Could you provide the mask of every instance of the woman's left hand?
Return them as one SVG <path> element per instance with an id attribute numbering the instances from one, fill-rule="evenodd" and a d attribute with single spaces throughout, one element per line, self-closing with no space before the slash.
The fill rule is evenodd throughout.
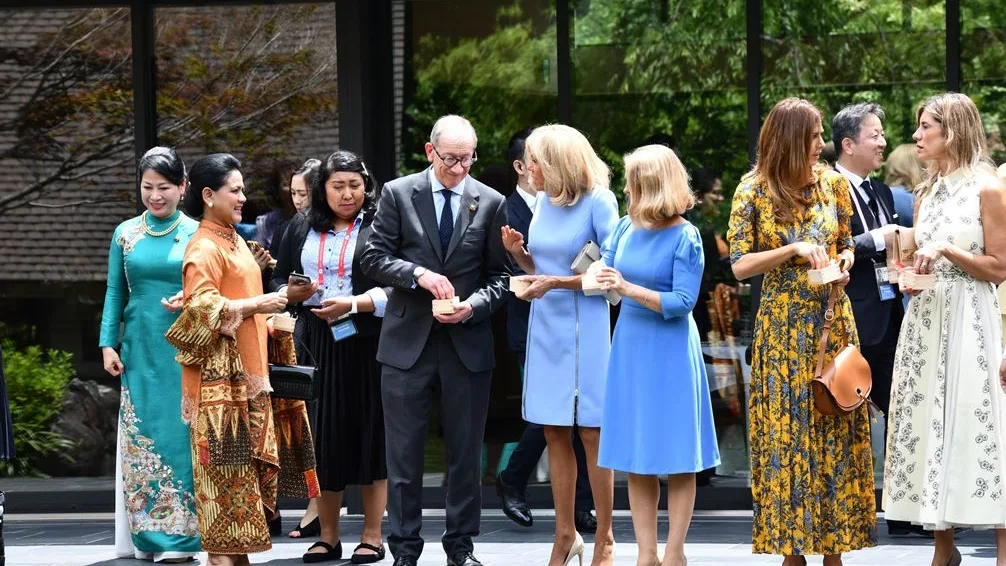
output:
<path id="1" fill-rule="evenodd" d="M 336 297 L 322 300 L 322 307 L 310 309 L 312 313 L 322 319 L 330 323 L 336 321 L 337 319 L 350 312 L 352 305 L 352 299 L 349 297 Z"/>
<path id="2" fill-rule="evenodd" d="M 623 294 L 625 285 L 625 281 L 619 271 L 610 267 L 603 267 L 598 273 L 596 277 L 597 280 L 604 290 L 612 290 L 619 294 Z"/>
<path id="3" fill-rule="evenodd" d="M 162 306 L 168 311 L 173 312 L 180 310 L 183 306 L 183 291 L 180 291 L 168 299 L 161 298 L 161 302 Z"/>
<path id="4" fill-rule="evenodd" d="M 538 275 L 524 275 L 525 279 L 529 281 L 530 285 L 523 291 L 515 294 L 520 300 L 528 301 L 541 298 L 549 291 L 553 289 L 552 279 L 548 276 Z"/>
<path id="5" fill-rule="evenodd" d="M 256 262 L 262 271 L 275 265 L 275 263 L 268 250 L 257 246 L 253 252 L 253 256 Z"/>
<path id="6" fill-rule="evenodd" d="M 915 272 L 919 274 L 927 274 L 931 273 L 938 259 L 944 256 L 943 246 L 938 243 L 928 245 L 916 251 L 914 258 L 914 264 Z"/>

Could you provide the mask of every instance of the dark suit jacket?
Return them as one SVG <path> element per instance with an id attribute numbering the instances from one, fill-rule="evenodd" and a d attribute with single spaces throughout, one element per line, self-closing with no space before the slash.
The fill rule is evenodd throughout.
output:
<path id="1" fill-rule="evenodd" d="M 277 265 L 273 271 L 269 286 L 272 292 L 287 284 L 290 272 L 304 273 L 301 259 L 303 247 L 311 228 L 305 213 L 298 213 L 289 223 L 284 231 L 275 233 L 280 237 L 276 252 Z M 355 248 L 352 265 L 351 280 L 354 295 L 360 295 L 380 284 L 366 276 L 362 268 L 361 259 L 366 242 L 372 230 L 373 214 L 364 216 Z M 369 336 L 379 334 L 383 320 L 370 313 L 359 313 L 352 316 L 359 336 Z M 388 287 L 385 292 L 391 292 Z"/>
<path id="2" fill-rule="evenodd" d="M 526 344 L 530 306 L 530 302 L 518 299 L 514 296 L 507 296 L 507 340 L 508 346 L 511 351 L 523 353 L 526 349 Z M 507 199 L 508 224 L 524 236 L 525 246 L 529 243 L 528 232 L 532 216 L 532 212 L 516 189 Z M 516 266 L 514 270 L 514 275 L 522 275 L 525 273 Z"/>
<path id="3" fill-rule="evenodd" d="M 460 324 L 446 325 L 447 331 L 462 363 L 472 372 L 491 371 L 495 364 L 490 317 L 504 302 L 511 270 L 501 236 L 501 227 L 507 224 L 506 201 L 499 193 L 470 177 L 465 178 L 458 217 L 446 255 L 442 252 L 432 191 L 428 170 L 391 181 L 384 186 L 371 233 L 363 253 L 362 264 L 364 273 L 379 282 L 393 287 L 386 310 L 377 360 L 400 369 L 409 369 L 416 363 L 426 344 L 435 320 L 432 314 L 432 294 L 415 284 L 413 273 L 417 267 L 424 267 L 447 277 L 453 285 L 456 295 L 470 303 L 473 309 L 472 318 Z"/>
<path id="4" fill-rule="evenodd" d="M 895 285 L 895 298 L 887 301 L 880 301 L 874 269 L 874 260 L 882 264 L 886 262 L 886 251 L 877 252 L 873 237 L 864 227 L 856 208 L 857 203 L 866 216 L 870 214 L 869 209 L 856 190 L 847 182 L 851 195 L 858 202 L 852 202 L 851 228 L 855 244 L 855 264 L 850 273 L 850 281 L 845 290 L 851 301 L 860 341 L 864 345 L 875 345 L 883 339 L 891 319 L 892 309 L 901 305 L 901 294 Z M 871 184 L 889 221 L 896 223 L 893 195 L 889 187 L 876 179 L 871 178 Z"/>

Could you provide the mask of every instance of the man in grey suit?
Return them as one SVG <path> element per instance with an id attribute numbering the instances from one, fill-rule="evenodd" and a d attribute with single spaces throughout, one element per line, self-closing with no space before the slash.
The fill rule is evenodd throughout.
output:
<path id="1" fill-rule="evenodd" d="M 501 227 L 507 224 L 505 198 L 467 174 L 476 157 L 477 136 L 469 121 L 453 114 L 437 120 L 425 149 L 431 168 L 385 184 L 361 263 L 365 275 L 393 288 L 386 309 L 377 359 L 382 363 L 382 396 L 385 419 L 388 480 L 389 545 L 397 566 L 415 566 L 423 548 L 421 506 L 425 438 L 433 391 L 439 390 L 448 469 L 445 533 L 442 540 L 450 566 L 480 566 L 474 555 L 472 539 L 479 531 L 481 504 L 480 468 L 481 449 L 489 399 L 491 372 L 495 364 L 490 315 L 504 303 L 511 263 L 502 244 Z M 433 314 L 432 299 L 461 299 L 452 314 Z"/>

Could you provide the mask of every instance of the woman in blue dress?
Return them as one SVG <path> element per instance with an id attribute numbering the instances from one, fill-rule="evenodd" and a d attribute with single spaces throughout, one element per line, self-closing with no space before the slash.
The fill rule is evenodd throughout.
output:
<path id="1" fill-rule="evenodd" d="M 537 127 L 526 140 L 530 184 L 538 191 L 535 211 L 529 227 L 529 249 L 525 249 L 522 235 L 508 226 L 503 228 L 504 245 L 516 262 L 529 275 L 530 287 L 517 298 L 532 301 L 528 330 L 522 412 L 526 421 L 544 425 L 548 449 L 551 482 L 556 512 L 556 535 L 548 566 L 562 566 L 578 555 L 582 561 L 583 542 L 574 525 L 576 462 L 571 433 L 575 425 L 586 449 L 589 476 L 597 514 L 597 527 L 592 565 L 606 566 L 613 562 L 614 542 L 611 526 L 613 499 L 613 473 L 596 465 L 610 342 L 609 306 L 603 295 L 587 296 L 582 291 L 581 276 L 573 273 L 570 266 L 586 242 L 604 243 L 618 221 L 618 205 L 614 195 L 607 187 L 610 173 L 581 132 L 562 124 Z"/>
<path id="2" fill-rule="evenodd" d="M 169 562 L 187 561 L 201 551 L 193 493 L 193 474 L 188 426 L 181 421 L 181 367 L 175 360 L 175 350 L 163 336 L 177 317 L 178 302 L 171 301 L 182 287 L 182 260 L 187 244 L 199 224 L 177 210 L 186 185 L 185 166 L 172 148 L 156 147 L 144 154 L 137 167 L 141 199 L 146 209 L 140 216 L 125 221 L 115 229 L 110 246 L 107 288 L 101 324 L 100 344 L 105 370 L 121 379 L 121 394 L 116 475 L 115 543 L 117 556 Z"/>
<path id="3" fill-rule="evenodd" d="M 673 151 L 659 144 L 640 148 L 625 157 L 626 191 L 630 204 L 627 217 L 622 218 L 602 253 L 606 265 L 596 277 L 599 283 L 624 297 L 612 344 L 602 421 L 599 465 L 628 473 L 629 498 L 637 544 L 639 566 L 685 566 L 684 541 L 691 518 L 696 490 L 695 473 L 719 464 L 710 393 L 697 326 L 692 315 L 703 276 L 704 260 L 700 231 L 681 216 L 695 203 L 688 186 L 687 173 Z M 657 550 L 657 508 L 660 494 L 659 475 L 667 475 L 669 533 L 662 562 Z"/>

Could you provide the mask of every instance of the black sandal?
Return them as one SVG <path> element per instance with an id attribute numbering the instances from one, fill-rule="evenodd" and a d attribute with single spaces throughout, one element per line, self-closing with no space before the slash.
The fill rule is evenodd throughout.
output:
<path id="1" fill-rule="evenodd" d="M 327 551 L 323 553 L 317 553 L 307 552 L 302 557 L 303 563 L 317 563 L 332 560 L 336 560 L 341 559 L 342 555 L 341 540 L 334 546 L 322 541 L 318 541 L 309 547 L 309 551 L 317 547 L 323 547 Z"/>
<path id="2" fill-rule="evenodd" d="M 300 524 L 294 529 L 287 534 L 288 538 L 304 538 L 318 536 L 320 533 L 320 516 L 316 516 L 316 518 L 304 526 L 300 526 Z M 300 536 L 292 536 L 295 531 Z"/>
<path id="3" fill-rule="evenodd" d="M 367 564 L 377 562 L 383 560 L 385 557 L 385 549 L 382 544 L 381 546 L 376 546 L 366 543 L 361 542 L 354 550 L 354 552 L 351 557 L 351 563 L 356 564 Z M 356 552 L 362 549 L 371 550 L 377 554 L 359 554 Z"/>

